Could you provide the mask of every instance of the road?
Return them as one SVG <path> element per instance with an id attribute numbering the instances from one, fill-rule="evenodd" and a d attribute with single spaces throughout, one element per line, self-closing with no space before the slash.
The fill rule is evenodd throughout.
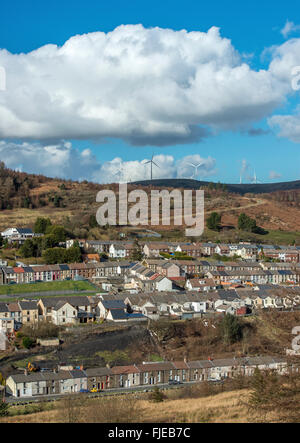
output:
<path id="1" fill-rule="evenodd" d="M 80 394 L 91 398 L 108 396 L 121 395 L 137 392 L 147 392 L 152 390 L 157 387 L 160 389 L 177 389 L 182 387 L 199 383 L 198 381 L 191 381 L 176 385 L 169 385 L 168 383 L 164 384 L 146 385 L 127 388 L 120 388 L 108 389 L 104 391 L 98 393 L 94 393 Z M 5 401 L 10 404 L 26 404 L 45 401 L 53 401 L 60 400 L 66 397 L 66 396 L 71 394 L 56 394 L 54 395 L 41 395 L 33 397 L 26 397 L 18 398 L 7 396 Z M 80 393 L 73 393 L 74 395 Z"/>

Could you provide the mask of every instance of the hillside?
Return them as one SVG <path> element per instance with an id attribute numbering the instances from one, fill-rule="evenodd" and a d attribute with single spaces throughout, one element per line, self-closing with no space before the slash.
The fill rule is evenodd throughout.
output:
<path id="1" fill-rule="evenodd" d="M 266 193 L 281 191 L 297 190 L 300 189 L 300 180 L 296 181 L 285 182 L 271 183 L 267 183 L 263 184 L 261 183 L 253 184 L 249 183 L 243 184 L 225 184 L 226 188 L 229 192 L 237 193 L 241 195 L 249 193 L 259 194 Z M 178 179 L 158 179 L 148 180 L 133 182 L 134 185 L 149 186 L 165 187 L 192 189 L 199 189 L 199 187 L 208 187 L 212 185 L 216 186 L 219 184 L 215 182 L 202 181 L 191 179 L 187 179 L 182 178 Z"/>
<path id="2" fill-rule="evenodd" d="M 173 392 L 168 394 L 169 398 L 160 403 L 153 403 L 147 400 L 144 394 L 134 398 L 129 395 L 122 399 L 118 397 L 105 400 L 75 400 L 72 410 L 67 400 L 48 405 L 34 405 L 13 407 L 10 412 L 13 416 L 2 418 L 0 422 L 13 423 L 46 423 L 69 422 L 71 412 L 73 418 L 72 422 L 87 423 L 95 423 L 120 422 L 128 423 L 132 422 L 151 423 L 191 423 L 195 422 L 206 423 L 223 423 L 234 422 L 238 423 L 247 422 L 247 407 L 241 405 L 241 399 L 249 394 L 249 390 L 239 390 L 230 392 L 226 392 L 201 398 L 172 398 Z M 24 416 L 21 412 L 26 411 Z"/>
<path id="3" fill-rule="evenodd" d="M 205 230 L 202 240 L 223 241 L 253 240 L 261 243 L 300 244 L 300 182 L 292 182 L 261 185 L 231 185 L 211 184 L 194 180 L 154 180 L 150 183 L 146 181 L 136 184 L 132 183 L 128 184 L 128 191 L 143 188 L 148 194 L 154 189 L 162 189 L 158 186 L 174 186 L 180 189 L 198 189 L 202 187 L 205 191 L 205 217 L 217 210 L 222 216 L 222 228 L 220 232 Z M 90 224 L 90 217 L 95 215 L 99 205 L 96 201 L 96 195 L 100 189 L 111 189 L 118 193 L 118 184 L 102 185 L 85 181 L 81 182 L 49 178 L 39 175 L 26 174 L 8 169 L 1 162 L 0 167 L 0 229 L 2 230 L 9 226 L 32 227 L 37 217 L 51 217 L 52 223 L 63 224 L 75 237 L 95 239 L 119 239 L 120 231 L 130 236 L 134 230 L 129 227 L 120 226 L 103 228 Z M 241 212 L 245 212 L 249 216 L 256 219 L 258 225 L 267 231 L 266 235 L 261 235 L 239 232 L 236 229 L 238 217 Z M 161 226 L 150 226 L 162 235 L 162 239 L 185 239 L 184 232 L 184 226 Z M 173 187 L 167 187 L 171 191 Z"/>

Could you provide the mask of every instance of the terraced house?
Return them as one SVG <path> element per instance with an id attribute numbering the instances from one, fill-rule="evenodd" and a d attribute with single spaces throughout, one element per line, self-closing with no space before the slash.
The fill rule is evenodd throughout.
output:
<path id="1" fill-rule="evenodd" d="M 38 307 L 37 302 L 33 301 L 19 301 L 18 304 L 21 310 L 21 320 L 22 324 L 26 324 L 31 323 L 29 324 L 35 323 L 39 321 L 38 311 Z"/>
<path id="2" fill-rule="evenodd" d="M 185 360 L 181 361 L 144 362 L 140 364 L 99 368 L 62 370 L 54 372 L 45 372 L 14 374 L 8 377 L 6 381 L 6 392 L 15 397 L 33 397 L 54 394 L 66 394 L 78 392 L 82 389 L 90 389 L 103 390 L 117 388 L 132 388 L 140 386 L 159 385 L 167 384 L 171 381 L 188 382 L 199 382 L 212 379 L 219 380 L 233 377 L 238 374 L 251 376 L 256 368 L 263 370 L 273 370 L 282 375 L 287 374 L 289 369 L 287 362 L 283 357 L 262 356 L 258 357 L 250 357 L 219 359 L 214 359 L 190 361 Z"/>
<path id="3" fill-rule="evenodd" d="M 97 301 L 94 297 L 82 296 L 69 296 L 64 297 L 56 297 L 42 298 L 37 302 L 40 320 L 44 320 L 52 322 L 58 325 L 61 325 L 73 323 L 87 323 L 95 320 L 96 314 Z"/>
<path id="4" fill-rule="evenodd" d="M 59 281 L 67 279 L 75 279 L 79 277 L 91 280 L 101 277 L 105 277 L 123 275 L 129 267 L 129 263 L 125 262 L 100 262 L 96 263 L 79 263 L 63 264 L 41 265 L 11 267 L 5 266 L 0 267 L 0 284 L 4 284 L 17 283 L 17 284 L 28 283 L 35 281 L 49 282 L 52 281 Z"/>

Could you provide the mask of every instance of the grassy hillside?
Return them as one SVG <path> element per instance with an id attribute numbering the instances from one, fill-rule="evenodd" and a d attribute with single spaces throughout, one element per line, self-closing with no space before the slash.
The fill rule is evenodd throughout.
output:
<path id="1" fill-rule="evenodd" d="M 292 328 L 300 324 L 300 312 L 283 312 L 274 311 L 270 312 L 262 312 L 258 315 L 239 319 L 242 331 L 242 338 L 229 344 L 224 342 L 223 332 L 220 328 L 220 323 L 223 317 L 222 315 L 213 317 L 209 320 L 196 319 L 187 321 L 175 321 L 171 323 L 160 321 L 152 324 L 151 327 L 157 338 L 157 342 L 162 356 L 167 359 L 182 359 L 185 355 L 189 360 L 198 359 L 205 359 L 209 356 L 216 358 L 221 358 L 233 355 L 281 355 L 285 354 L 285 349 L 290 348 L 293 337 L 291 333 Z"/>
<path id="2" fill-rule="evenodd" d="M 205 218 L 215 211 L 220 213 L 222 218 L 220 234 L 206 230 L 200 240 L 227 241 L 250 240 L 266 243 L 291 244 L 295 242 L 300 245 L 299 233 L 300 229 L 300 182 L 248 185 L 229 185 L 213 184 L 191 180 L 172 180 L 161 180 L 145 181 L 140 184 L 128 184 L 128 192 L 141 187 L 150 195 L 152 189 L 168 188 L 171 192 L 172 187 L 182 190 L 201 188 L 205 190 Z M 125 226 L 101 227 L 91 225 L 90 218 L 95 215 L 99 205 L 96 201 L 96 195 L 100 189 L 111 189 L 118 193 L 118 184 L 103 185 L 85 182 L 76 182 L 49 178 L 12 171 L 2 167 L 0 171 L 0 183 L 2 187 L 0 194 L 0 205 L 2 209 L 0 213 L 0 229 L 2 230 L 9 226 L 32 227 L 37 217 L 51 217 L 52 223 L 64 225 L 77 238 L 102 239 L 120 239 L 119 232 L 126 233 L 130 237 L 133 230 Z M 268 235 L 257 235 L 241 232 L 236 229 L 238 217 L 241 212 L 245 212 L 249 216 L 256 219 L 257 225 L 268 231 Z M 186 240 L 183 226 L 172 225 L 171 219 L 171 226 L 144 226 L 161 233 L 164 239 Z"/>
<path id="3" fill-rule="evenodd" d="M 10 413 L 15 415 L 4 418 L 0 418 L 0 422 L 17 423 L 40 423 L 69 422 L 72 415 L 74 422 L 92 423 L 107 422 L 123 422 L 128 423 L 133 422 L 152 423 L 191 423 L 195 422 L 210 423 L 219 422 L 223 423 L 230 422 L 247 422 L 247 408 L 241 406 L 240 401 L 250 392 L 246 390 L 227 392 L 202 398 L 167 399 L 161 403 L 153 403 L 138 396 L 132 399 L 130 395 L 126 398 L 120 398 L 104 400 L 83 400 L 82 405 L 75 401 L 72 408 L 68 400 L 46 405 L 19 406 L 11 408 Z M 171 398 L 173 393 L 169 393 Z"/>

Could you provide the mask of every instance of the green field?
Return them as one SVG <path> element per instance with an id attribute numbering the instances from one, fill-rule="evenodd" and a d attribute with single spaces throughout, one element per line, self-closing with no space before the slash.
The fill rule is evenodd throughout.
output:
<path id="1" fill-rule="evenodd" d="M 65 281 L 41 282 L 34 283 L 20 284 L 0 285 L 0 294 L 3 295 L 30 293 L 36 292 L 57 291 L 61 291 L 68 290 L 76 292 L 87 290 L 95 291 L 95 286 L 87 281 L 72 281 L 67 280 Z"/>

